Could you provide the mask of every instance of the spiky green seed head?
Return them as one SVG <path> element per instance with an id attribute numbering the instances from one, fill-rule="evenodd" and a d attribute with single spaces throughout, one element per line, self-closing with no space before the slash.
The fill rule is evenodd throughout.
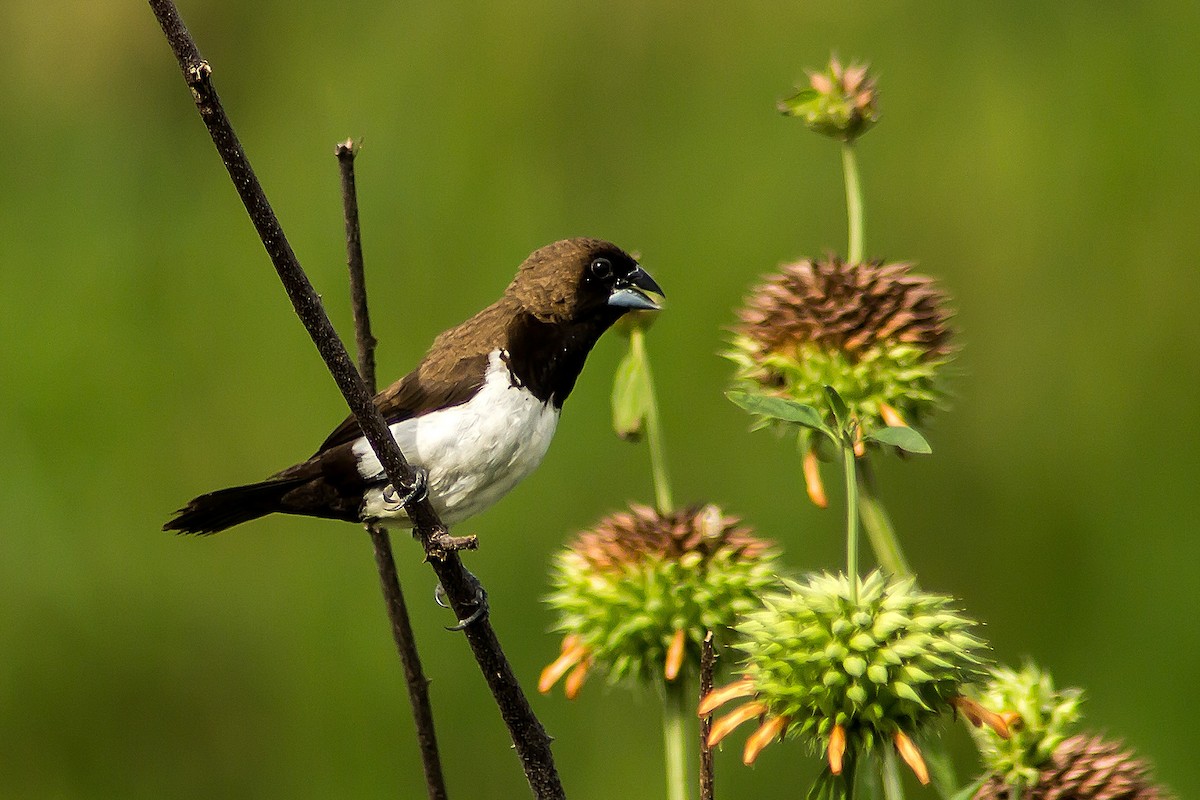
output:
<path id="1" fill-rule="evenodd" d="M 828 408 L 826 384 L 836 389 L 866 434 L 886 425 L 882 407 L 891 406 L 910 424 L 919 425 L 945 400 L 938 373 L 954 354 L 946 297 L 930 278 L 912 273 L 910 264 L 875 261 L 849 264 L 834 255 L 819 261 L 805 260 L 785 265 L 754 288 L 739 311 L 731 349 L 724 354 L 738 366 L 733 382 L 736 390 L 784 397 L 821 409 Z M 763 418 L 759 423 L 786 429 L 789 424 Z"/>
<path id="2" fill-rule="evenodd" d="M 685 646 L 682 675 L 696 672 L 704 638 L 710 629 L 718 643 L 728 641 L 735 619 L 760 605 L 760 595 L 779 585 L 775 573 L 776 554 L 770 543 L 758 537 L 736 517 L 727 516 L 714 504 L 663 515 L 646 506 L 634 504 L 626 511 L 612 514 L 578 536 L 554 558 L 551 580 L 553 591 L 545 600 L 558 614 L 555 630 L 574 637 L 588 649 L 594 665 L 605 670 L 612 683 L 628 679 L 648 683 L 663 681 L 668 649 L 677 631 L 683 631 Z"/>
<path id="3" fill-rule="evenodd" d="M 977 728 L 974 732 L 986 769 L 1011 786 L 1032 786 L 1036 782 L 1039 771 L 1049 762 L 1058 746 L 1072 734 L 1081 714 L 1083 691 L 1076 688 L 1056 689 L 1050 674 L 1029 661 L 1019 671 L 1006 667 L 996 667 L 978 693 L 978 700 L 987 707 L 1015 712 L 1021 719 L 1009 726 L 1011 735 L 1006 741 L 987 728 Z"/>
<path id="4" fill-rule="evenodd" d="M 847 750 L 865 751 L 901 732 L 911 736 L 922 734 L 943 713 L 951 710 L 950 701 L 986 674 L 987 644 L 972 633 L 976 623 L 956 610 L 952 597 L 919 591 L 912 579 L 887 580 L 878 570 L 860 581 L 857 602 L 852 601 L 849 580 L 843 575 L 816 574 L 803 582 L 784 581 L 788 592 L 766 596 L 763 609 L 749 614 L 736 628 L 745 640 L 736 646 L 747 654 L 744 672 L 754 682 L 756 700 L 766 704 L 770 716 L 788 718 L 787 735 L 798 737 L 822 751 L 835 724 L 845 729 Z"/>
<path id="5" fill-rule="evenodd" d="M 810 130 L 846 142 L 852 141 L 872 127 L 878 120 L 876 81 L 869 73 L 866 65 L 853 64 L 844 68 L 837 58 L 833 58 L 823 71 L 809 73 L 809 86 L 797 90 L 795 94 L 777 103 L 778 110 L 785 115 L 801 118 Z"/>

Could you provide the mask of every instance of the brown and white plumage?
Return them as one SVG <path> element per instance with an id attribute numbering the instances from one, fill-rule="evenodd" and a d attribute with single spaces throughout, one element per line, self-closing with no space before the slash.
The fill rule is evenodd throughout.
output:
<path id="1" fill-rule="evenodd" d="M 407 459 L 428 472 L 429 497 L 447 524 L 453 525 L 489 507 L 538 466 L 548 447 L 563 403 L 572 390 L 588 353 L 605 330 L 630 309 L 658 307 L 646 294 L 662 292 L 631 256 L 603 240 L 580 238 L 560 241 L 535 251 L 524 262 L 500 299 L 463 323 L 440 334 L 414 370 L 376 396 L 375 401 Z M 310 458 L 258 483 L 221 490 L 196 497 L 163 528 L 188 533 L 211 533 L 275 512 L 353 521 L 376 520 L 408 525 L 402 507 L 384 497 L 387 480 L 352 416 L 339 424 Z"/>

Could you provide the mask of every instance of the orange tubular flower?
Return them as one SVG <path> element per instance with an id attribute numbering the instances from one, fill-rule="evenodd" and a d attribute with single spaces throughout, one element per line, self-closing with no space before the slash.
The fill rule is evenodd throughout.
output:
<path id="1" fill-rule="evenodd" d="M 897 409 L 887 403 L 880 403 L 880 414 L 885 424 L 891 427 L 909 427 L 903 417 Z"/>
<path id="2" fill-rule="evenodd" d="M 564 686 L 565 697 L 569 700 L 574 700 L 585 681 L 593 659 L 588 655 L 583 658 L 567 677 Z"/>
<path id="3" fill-rule="evenodd" d="M 961 695 L 950 699 L 951 704 L 977 728 L 985 724 L 1004 740 L 1010 738 L 1010 731 L 1004 715 L 993 712 L 970 698 Z"/>
<path id="4" fill-rule="evenodd" d="M 674 681 L 679 673 L 684 661 L 686 637 L 685 631 L 677 630 L 673 636 L 666 655 L 664 673 L 664 677 L 669 681 Z"/>
<path id="5" fill-rule="evenodd" d="M 702 717 L 707 716 L 718 707 L 731 700 L 736 698 L 752 696 L 755 692 L 753 681 L 750 677 L 744 677 L 723 687 L 712 690 L 702 700 L 698 709 L 698 715 Z"/>
<path id="6" fill-rule="evenodd" d="M 763 749 L 780 735 L 781 731 L 785 728 L 789 720 L 785 717 L 768 717 L 756 731 L 747 739 L 743 753 L 743 764 L 752 765 Z"/>
<path id="7" fill-rule="evenodd" d="M 744 704 L 728 714 L 714 722 L 709 735 L 707 743 L 710 747 L 715 746 L 737 727 L 748 720 L 761 716 L 766 713 L 766 707 L 763 703 L 752 701 Z"/>
<path id="8" fill-rule="evenodd" d="M 922 755 L 919 749 L 909 736 L 901 731 L 897 731 L 894 736 L 894 742 L 897 750 L 901 757 L 912 770 L 920 782 L 924 785 L 928 785 L 930 781 L 928 770 Z"/>
<path id="9" fill-rule="evenodd" d="M 830 735 L 827 751 L 827 757 L 831 772 L 836 775 L 841 775 L 843 767 L 843 761 L 846 745 L 846 740 L 845 729 L 840 725 L 834 725 Z"/>
<path id="10" fill-rule="evenodd" d="M 561 677 L 588 655 L 588 648 L 580 642 L 577 636 L 570 634 L 564 637 L 560 656 L 543 670 L 540 676 L 538 684 L 538 691 L 543 694 L 548 693 Z"/>
<path id="11" fill-rule="evenodd" d="M 828 508 L 828 500 L 820 473 L 820 466 L 815 451 L 809 450 L 805 454 L 803 460 L 803 472 L 808 496 L 813 504 L 820 508 Z"/>

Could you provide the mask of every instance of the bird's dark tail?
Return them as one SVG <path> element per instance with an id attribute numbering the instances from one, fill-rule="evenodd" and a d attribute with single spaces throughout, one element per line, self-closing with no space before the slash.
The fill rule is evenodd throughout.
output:
<path id="1" fill-rule="evenodd" d="M 175 517 L 163 525 L 163 530 L 189 534 L 212 534 L 283 509 L 282 498 L 290 491 L 305 482 L 306 478 L 274 478 L 263 482 L 219 490 L 198 496 L 177 512 Z"/>

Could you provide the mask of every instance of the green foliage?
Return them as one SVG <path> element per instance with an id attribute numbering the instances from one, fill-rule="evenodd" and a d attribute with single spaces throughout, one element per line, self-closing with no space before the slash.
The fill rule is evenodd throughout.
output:
<path id="1" fill-rule="evenodd" d="M 812 406 L 784 398 L 742 391 L 730 391 L 725 394 L 734 404 L 755 415 L 766 419 L 793 422 L 803 427 L 824 433 L 831 439 L 835 439 L 834 433 L 830 427 L 823 422 L 821 413 Z"/>
<path id="2" fill-rule="evenodd" d="M 844 762 L 841 774 L 833 774 L 828 767 L 824 767 L 805 796 L 806 800 L 853 800 L 853 789 L 855 780 L 855 759 L 848 754 Z"/>
<path id="3" fill-rule="evenodd" d="M 928 454 L 933 451 L 925 438 L 917 431 L 911 428 L 902 426 L 883 428 L 868 434 L 864 437 L 867 441 L 885 445 L 893 446 L 911 453 Z"/>
<path id="4" fill-rule="evenodd" d="M 821 388 L 823 388 L 829 407 L 832 412 L 838 428 L 844 432 L 848 432 L 847 428 L 852 419 L 848 407 L 838 391 L 832 385 L 826 384 Z"/>
<path id="5" fill-rule="evenodd" d="M 635 441 L 641 437 L 643 425 L 650 408 L 652 390 L 649 381 L 649 374 L 641 351 L 630 348 L 620 362 L 615 373 L 612 394 L 612 403 L 613 427 L 617 434 L 626 440 Z"/>

